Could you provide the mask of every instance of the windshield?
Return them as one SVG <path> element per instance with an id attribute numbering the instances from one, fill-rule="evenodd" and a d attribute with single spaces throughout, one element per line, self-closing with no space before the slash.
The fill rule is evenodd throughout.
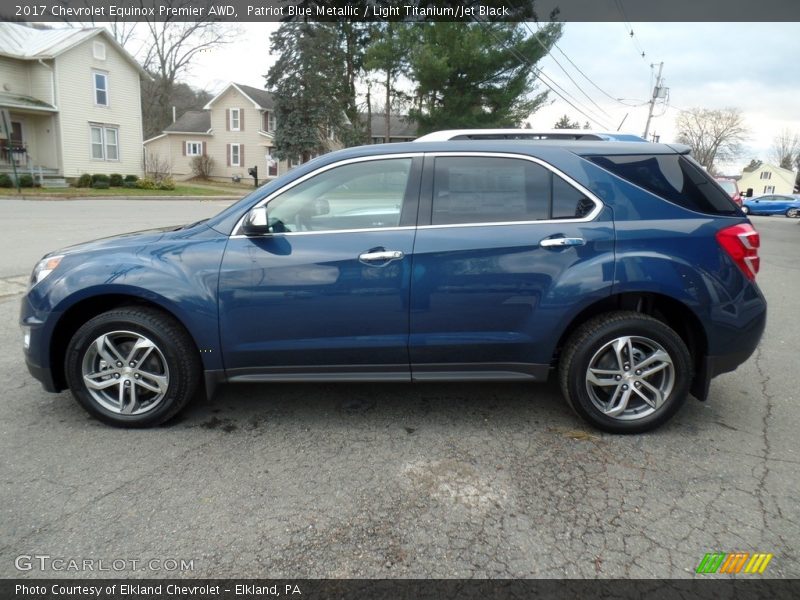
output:
<path id="1" fill-rule="evenodd" d="M 737 187 L 735 182 L 730 180 L 717 180 L 717 182 L 729 195 L 734 196 L 737 191 Z"/>

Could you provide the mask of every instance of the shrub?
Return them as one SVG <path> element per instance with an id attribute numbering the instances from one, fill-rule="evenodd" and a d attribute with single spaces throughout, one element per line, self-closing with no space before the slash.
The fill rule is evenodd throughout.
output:
<path id="1" fill-rule="evenodd" d="M 92 176 L 87 173 L 84 173 L 79 177 L 75 183 L 75 187 L 82 188 L 87 188 L 91 187 L 92 183 Z"/>
<path id="2" fill-rule="evenodd" d="M 19 183 L 20 187 L 30 188 L 34 186 L 34 181 L 33 177 L 29 174 L 23 174 L 19 176 Z"/>
<path id="3" fill-rule="evenodd" d="M 110 179 L 108 175 L 104 174 L 93 174 L 92 177 L 92 183 L 93 185 L 98 182 L 104 182 L 109 183 Z"/>
<path id="4" fill-rule="evenodd" d="M 162 190 L 175 190 L 175 183 L 173 179 L 169 177 L 164 177 L 161 181 L 157 186 L 157 189 Z"/>
<path id="5" fill-rule="evenodd" d="M 124 182 L 129 183 L 134 183 L 138 181 L 139 177 L 133 174 L 129 174 L 124 177 Z"/>
<path id="6" fill-rule="evenodd" d="M 13 181 L 10 176 L 4 173 L 0 173 L 0 188 L 9 188 L 13 187 Z"/>
<path id="7" fill-rule="evenodd" d="M 193 174 L 197 177 L 204 179 L 208 179 L 213 169 L 214 164 L 213 157 L 206 155 L 199 156 L 196 156 L 191 159 L 190 164 Z"/>
<path id="8" fill-rule="evenodd" d="M 111 187 L 121 187 L 123 184 L 123 178 L 121 174 L 114 173 L 109 176 L 109 183 Z"/>
<path id="9" fill-rule="evenodd" d="M 92 184 L 92 188 L 97 189 L 109 189 L 110 185 L 108 181 L 98 180 Z"/>
<path id="10" fill-rule="evenodd" d="M 128 188 L 133 189 L 138 188 L 137 183 L 136 181 L 124 181 L 123 186 L 124 188 Z"/>
<path id="11" fill-rule="evenodd" d="M 136 186 L 140 189 L 147 189 L 149 190 L 156 189 L 156 184 L 155 180 L 149 177 L 145 177 L 140 179 L 136 182 Z"/>

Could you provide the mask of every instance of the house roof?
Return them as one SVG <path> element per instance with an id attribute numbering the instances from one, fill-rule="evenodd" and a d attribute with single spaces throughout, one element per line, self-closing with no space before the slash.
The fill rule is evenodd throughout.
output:
<path id="1" fill-rule="evenodd" d="M 164 129 L 164 133 L 207 133 L 211 128 L 211 122 L 210 113 L 205 110 L 186 111 L 173 123 L 168 126 Z"/>
<path id="2" fill-rule="evenodd" d="M 782 167 L 769 163 L 758 161 L 758 163 L 754 165 L 750 166 L 750 165 L 744 167 L 742 170 L 743 173 L 751 173 L 757 171 L 765 171 L 769 170 L 774 172 L 786 174 L 788 176 L 794 176 L 794 172 L 790 169 L 786 169 Z"/>
<path id="3" fill-rule="evenodd" d="M 57 112 L 56 107 L 50 104 L 29 96 L 13 93 L 0 92 L 0 107 L 21 110 L 30 110 L 44 112 Z"/>
<path id="4" fill-rule="evenodd" d="M 142 74 L 149 76 L 143 68 L 113 37 L 105 28 L 71 28 L 39 29 L 17 23 L 7 22 L 0 22 L 0 55 L 23 60 L 52 59 L 79 44 L 96 36 L 102 36 L 112 45 Z"/>
<path id="5" fill-rule="evenodd" d="M 390 115 L 390 137 L 395 138 L 403 137 L 410 138 L 417 138 L 417 124 L 412 121 L 405 115 Z M 377 113 L 371 114 L 370 127 L 372 137 L 385 137 L 385 114 Z"/>
<path id="6" fill-rule="evenodd" d="M 213 98 L 203 108 L 210 109 L 214 103 L 232 87 L 238 91 L 248 99 L 249 99 L 255 108 L 270 110 L 274 109 L 274 102 L 272 94 L 265 90 L 232 82 L 227 85 Z"/>

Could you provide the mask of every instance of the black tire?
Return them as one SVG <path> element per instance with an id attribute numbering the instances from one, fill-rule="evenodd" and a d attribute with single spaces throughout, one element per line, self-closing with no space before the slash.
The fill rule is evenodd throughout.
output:
<path id="1" fill-rule="evenodd" d="M 742 212 L 746 215 L 747 215 L 750 213 L 750 209 L 745 205 L 744 204 L 741 208 Z"/>
<path id="2" fill-rule="evenodd" d="M 136 428 L 156 426 L 174 417 L 197 393 L 202 372 L 202 366 L 195 344 L 183 326 L 172 317 L 160 311 L 145 307 L 130 307 L 113 310 L 96 316 L 79 328 L 68 345 L 65 360 L 65 370 L 68 385 L 74 397 L 91 415 L 108 424 L 121 427 Z M 142 359 L 138 367 L 141 371 L 124 368 L 136 364 L 135 360 L 123 366 L 122 360 L 111 366 L 104 358 L 112 356 L 112 348 L 118 351 L 118 357 L 131 351 L 137 339 L 144 340 L 142 348 L 136 352 Z M 84 369 L 95 372 L 94 380 L 101 385 L 107 385 L 103 390 L 90 391 L 84 378 Z M 140 406 L 138 414 L 123 414 L 121 407 Z M 119 413 L 105 395 L 112 396 L 118 394 L 120 409 Z M 100 352 L 96 343 L 100 338 L 112 340 L 112 346 L 104 345 Z M 145 383 L 162 391 L 151 391 L 142 387 Z M 164 380 L 155 383 L 151 373 Z M 154 348 L 149 348 L 145 342 L 150 342 Z M 123 381 L 126 387 L 122 390 Z"/>
<path id="3" fill-rule="evenodd" d="M 693 374 L 691 354 L 678 334 L 663 322 L 649 316 L 634 312 L 620 311 L 598 316 L 580 326 L 570 337 L 564 348 L 559 366 L 559 381 L 564 397 L 576 413 L 597 428 L 612 433 L 641 433 L 659 427 L 676 413 L 687 397 Z M 602 390 L 610 388 L 609 393 L 619 393 L 623 384 L 630 383 L 626 390 L 636 385 L 638 390 L 648 392 L 641 380 L 631 379 L 636 368 L 619 368 L 625 380 L 619 382 L 620 376 L 607 375 L 605 387 L 593 386 L 588 379 L 591 361 L 613 358 L 618 362 L 620 355 L 614 354 L 609 344 L 629 336 L 640 346 L 655 348 L 666 353 L 671 362 L 665 361 L 664 373 L 651 375 L 645 382 L 668 388 L 667 394 L 662 393 L 663 402 L 654 409 L 643 401 L 638 391 L 631 389 L 629 395 L 634 404 L 618 416 L 609 416 L 600 409 Z M 634 366 L 640 349 L 636 345 L 634 349 Z M 622 349 L 622 357 L 631 353 L 626 349 Z M 613 404 L 615 396 L 605 406 Z M 618 369 L 613 365 L 609 370 Z"/>
<path id="4" fill-rule="evenodd" d="M 800 209 L 794 208 L 788 208 L 785 214 L 787 218 L 797 218 L 800 214 Z"/>

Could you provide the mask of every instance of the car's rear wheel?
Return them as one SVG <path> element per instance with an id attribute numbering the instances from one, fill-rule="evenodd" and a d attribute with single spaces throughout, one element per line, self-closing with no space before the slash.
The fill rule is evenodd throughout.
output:
<path id="1" fill-rule="evenodd" d="M 559 366 L 560 382 L 563 394 L 573 409 L 583 418 L 598 428 L 614 433 L 639 433 L 653 429 L 663 424 L 678 410 L 687 397 L 692 375 L 692 359 L 685 343 L 675 331 L 661 321 L 640 313 L 620 311 L 599 316 L 580 326 L 572 335 L 565 346 Z"/>
<path id="2" fill-rule="evenodd" d="M 785 212 L 786 217 L 792 218 L 796 218 L 800 216 L 800 209 L 796 208 L 790 208 Z"/>
<path id="3" fill-rule="evenodd" d="M 745 205 L 742 205 L 741 208 L 742 212 L 746 215 L 750 213 L 750 209 Z"/>
<path id="4" fill-rule="evenodd" d="M 201 373 L 201 364 L 193 342 L 183 327 L 171 317 L 157 310 L 136 307 L 113 310 L 99 315 L 84 324 L 75 334 L 69 344 L 66 357 L 67 382 L 75 398 L 90 414 L 107 423 L 123 427 L 144 427 L 157 425 L 170 419 L 187 404 L 197 391 Z"/>

